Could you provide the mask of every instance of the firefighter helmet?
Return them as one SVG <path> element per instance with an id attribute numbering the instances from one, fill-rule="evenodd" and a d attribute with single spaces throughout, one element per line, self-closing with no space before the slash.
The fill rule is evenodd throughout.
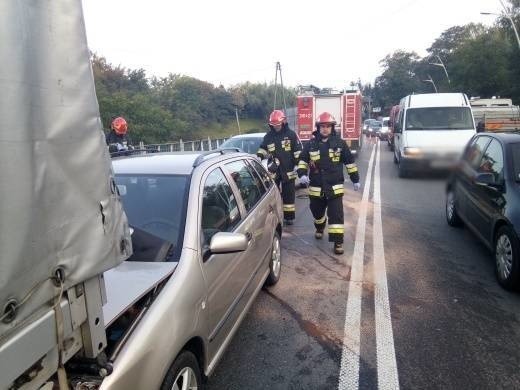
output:
<path id="1" fill-rule="evenodd" d="M 336 121 L 333 115 L 327 112 L 322 112 L 324 113 L 320 114 L 316 120 L 316 125 L 318 126 L 322 124 L 326 124 L 335 125 L 336 123 Z"/>
<path id="2" fill-rule="evenodd" d="M 122 117 L 116 117 L 112 122 L 112 128 L 118 135 L 122 135 L 126 134 L 128 128 L 126 120 Z"/>
<path id="3" fill-rule="evenodd" d="M 274 126 L 279 126 L 284 124 L 286 120 L 286 116 L 283 111 L 279 110 L 273 110 L 269 117 L 269 125 Z"/>

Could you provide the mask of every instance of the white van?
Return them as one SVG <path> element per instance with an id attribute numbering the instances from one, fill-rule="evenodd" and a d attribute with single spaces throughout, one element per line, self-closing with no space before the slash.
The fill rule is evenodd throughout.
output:
<path id="1" fill-rule="evenodd" d="M 470 138 L 476 133 L 474 121 L 472 114 L 469 100 L 464 93 L 434 93 L 426 94 L 409 95 L 401 99 L 400 110 L 394 128 L 394 162 L 399 165 L 399 177 L 404 177 L 410 170 L 421 171 L 426 171 L 449 168 L 457 161 Z"/>

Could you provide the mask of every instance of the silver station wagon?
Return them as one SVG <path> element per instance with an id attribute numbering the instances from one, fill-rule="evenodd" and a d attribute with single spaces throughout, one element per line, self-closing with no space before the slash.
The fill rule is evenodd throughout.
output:
<path id="1" fill-rule="evenodd" d="M 282 211 L 280 194 L 266 171 L 253 155 L 228 150 L 203 153 L 162 153 L 121 157 L 113 160 L 117 186 L 131 227 L 134 254 L 120 266 L 105 273 L 107 300 L 104 311 L 108 343 L 106 353 L 110 369 L 100 388 L 109 389 L 202 389 L 205 377 L 210 375 L 259 291 L 265 285 L 274 285 L 280 277 L 281 265 L 280 241 L 282 228 Z"/>

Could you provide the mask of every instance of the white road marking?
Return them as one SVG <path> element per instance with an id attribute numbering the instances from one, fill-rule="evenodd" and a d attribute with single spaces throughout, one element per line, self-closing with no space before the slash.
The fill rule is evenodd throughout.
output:
<path id="1" fill-rule="evenodd" d="M 374 192 L 373 201 L 374 205 L 373 220 L 373 237 L 374 277 L 375 287 L 374 291 L 375 307 L 376 340 L 377 356 L 378 388 L 388 390 L 395 390 L 399 389 L 399 383 L 394 344 L 392 325 L 390 310 L 388 290 L 383 236 L 381 206 L 380 169 L 380 143 L 378 143 L 376 157 L 374 177 Z"/>
<path id="2" fill-rule="evenodd" d="M 365 237 L 368 202 L 372 176 L 372 169 L 374 161 L 375 151 L 375 145 L 373 146 L 366 176 L 362 198 L 359 211 L 352 264 L 345 319 L 344 335 L 339 380 L 338 389 L 343 390 L 356 390 L 359 386 L 360 337 L 360 328 L 362 297 Z"/>

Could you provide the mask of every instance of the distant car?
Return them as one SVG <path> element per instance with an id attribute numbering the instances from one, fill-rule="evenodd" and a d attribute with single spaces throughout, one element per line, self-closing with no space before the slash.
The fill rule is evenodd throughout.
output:
<path id="1" fill-rule="evenodd" d="M 264 137 L 266 133 L 253 133 L 247 134 L 237 135 L 230 138 L 223 143 L 219 148 L 238 148 L 245 153 L 256 154 Z"/>
<path id="2" fill-rule="evenodd" d="M 368 136 L 370 124 L 373 122 L 377 122 L 377 120 L 375 119 L 367 119 L 364 121 L 363 128 L 363 133 Z"/>
<path id="3" fill-rule="evenodd" d="M 106 350 L 113 364 L 113 372 L 103 378 L 94 376 L 92 382 L 100 384 L 100 389 L 200 389 L 203 385 L 202 378 L 210 375 L 257 294 L 264 285 L 274 285 L 280 277 L 282 259 L 280 245 L 283 215 L 280 193 L 256 157 L 244 153 L 219 150 L 205 153 L 155 153 L 150 155 L 125 157 L 112 160 L 116 184 L 131 227 L 134 255 L 109 275 L 118 280 L 119 301 L 125 297 L 125 292 L 167 266 L 171 270 L 158 287 L 142 297 L 117 319 L 107 319 L 112 323 L 107 329 L 108 346 Z M 119 302 L 107 292 L 107 303 Z M 128 278 L 130 272 L 137 275 L 136 281 Z"/>
<path id="4" fill-rule="evenodd" d="M 378 131 L 377 129 L 377 135 L 380 139 L 381 140 L 386 140 L 388 139 L 389 129 L 389 117 L 384 117 L 381 123 L 382 123 L 381 127 Z"/>
<path id="5" fill-rule="evenodd" d="M 371 122 L 370 121 L 368 129 L 368 133 L 367 135 L 371 137 L 376 137 L 381 129 L 382 125 L 382 122 L 375 120 Z"/>
<path id="6" fill-rule="evenodd" d="M 519 288 L 520 279 L 520 134 L 488 133 L 474 136 L 466 148 L 460 163 L 454 171 L 447 184 L 446 211 L 447 223 L 452 226 L 466 225 L 494 254 L 496 276 L 500 285 L 507 289 Z"/>

